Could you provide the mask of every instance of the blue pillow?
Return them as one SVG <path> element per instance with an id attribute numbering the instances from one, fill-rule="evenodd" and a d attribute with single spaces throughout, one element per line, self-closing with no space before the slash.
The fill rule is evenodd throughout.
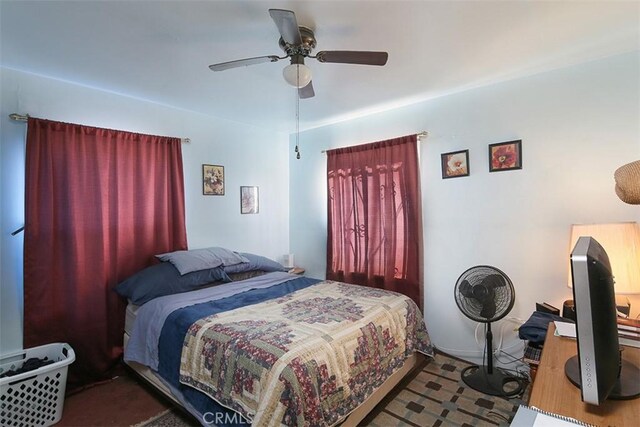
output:
<path id="1" fill-rule="evenodd" d="M 265 257 L 249 253 L 241 253 L 239 254 L 249 261 L 244 263 L 228 266 L 224 266 L 224 271 L 228 274 L 237 273 L 255 270 L 261 270 L 266 272 L 283 271 L 287 271 L 289 270 L 279 263 L 275 261 Z"/>
<path id="2" fill-rule="evenodd" d="M 171 263 L 164 262 L 146 268 L 142 270 L 120 283 L 115 288 L 116 292 L 122 296 L 127 298 L 137 305 L 141 305 L 153 299 L 161 296 L 185 292 L 196 289 L 201 286 L 215 282 L 225 283 L 232 281 L 221 267 L 198 271 L 182 275 L 178 271 Z"/>
<path id="3" fill-rule="evenodd" d="M 190 250 L 184 250 L 168 253 L 156 255 L 158 259 L 172 263 L 181 275 L 196 271 L 214 268 L 222 265 L 227 266 L 233 265 L 249 261 L 237 253 L 225 248 L 217 247 Z"/>

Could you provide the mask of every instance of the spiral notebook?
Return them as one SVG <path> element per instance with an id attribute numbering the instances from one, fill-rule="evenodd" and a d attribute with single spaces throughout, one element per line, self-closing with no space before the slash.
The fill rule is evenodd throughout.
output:
<path id="1" fill-rule="evenodd" d="M 531 426 L 536 427 L 560 427 L 583 426 L 590 426 L 590 424 L 585 423 L 570 417 L 568 417 L 544 411 L 534 407 L 530 407 L 521 405 L 518 409 L 511 423 L 511 427 L 527 427 Z"/>

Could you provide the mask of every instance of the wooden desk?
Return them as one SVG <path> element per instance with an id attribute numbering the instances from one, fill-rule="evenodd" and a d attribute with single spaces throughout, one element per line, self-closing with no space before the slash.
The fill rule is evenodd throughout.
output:
<path id="1" fill-rule="evenodd" d="M 634 427 L 640 425 L 640 399 L 620 401 L 608 400 L 599 406 L 582 403 L 580 390 L 569 381 L 564 372 L 564 366 L 567 359 L 577 354 L 577 345 L 575 339 L 554 336 L 555 326 L 552 321 L 548 329 L 540 363 L 532 389 L 529 404 L 543 410 L 570 417 L 594 425 L 601 426 Z M 626 346 L 623 352 L 623 358 L 640 366 L 640 349 Z"/>

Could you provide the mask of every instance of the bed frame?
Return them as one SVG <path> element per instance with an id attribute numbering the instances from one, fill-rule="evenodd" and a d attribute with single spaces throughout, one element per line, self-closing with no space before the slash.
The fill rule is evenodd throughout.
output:
<path id="1" fill-rule="evenodd" d="M 403 365 L 394 373 L 370 396 L 350 414 L 340 425 L 340 427 L 356 427 L 391 390 L 406 376 L 424 361 L 425 356 L 416 352 L 406 359 Z M 141 377 L 152 386 L 161 392 L 178 406 L 183 406 L 171 392 L 157 377 L 150 368 L 135 362 L 124 362 L 129 366 Z M 124 345 L 127 345 L 130 336 L 126 333 L 124 335 Z"/>

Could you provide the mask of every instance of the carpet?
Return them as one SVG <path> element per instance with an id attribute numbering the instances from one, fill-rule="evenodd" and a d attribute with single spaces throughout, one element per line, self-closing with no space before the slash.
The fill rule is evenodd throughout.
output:
<path id="1" fill-rule="evenodd" d="M 362 425 L 374 427 L 405 426 L 425 427 L 430 426 L 508 426 L 519 406 L 527 403 L 528 386 L 523 396 L 507 400 L 501 397 L 487 395 L 470 388 L 461 380 L 461 372 L 470 363 L 442 354 L 437 354 L 435 359 L 431 360 L 420 370 L 401 383 L 365 419 Z"/>
<path id="2" fill-rule="evenodd" d="M 426 364 L 409 375 L 366 417 L 360 425 L 375 427 L 408 426 L 420 427 L 457 426 L 508 426 L 520 404 L 526 404 L 528 390 L 520 397 L 508 400 L 501 397 L 487 395 L 474 390 L 466 386 L 460 376 L 461 370 L 470 365 L 466 362 L 440 353 L 433 359 L 428 359 Z M 197 421 L 176 408 L 164 412 L 134 427 L 175 427 L 198 426 Z"/>
<path id="3" fill-rule="evenodd" d="M 113 380 L 95 384 L 67 395 L 64 403 L 62 418 L 56 427 L 86 427 L 90 426 L 109 427 L 119 427 L 133 425 L 173 407 L 171 402 L 161 397 L 159 393 L 149 387 L 140 379 L 136 376 L 124 373 Z"/>
<path id="4" fill-rule="evenodd" d="M 176 408 L 168 409 L 153 417 L 131 427 L 184 427 L 191 426 L 196 427 L 201 425 L 193 417 Z"/>

